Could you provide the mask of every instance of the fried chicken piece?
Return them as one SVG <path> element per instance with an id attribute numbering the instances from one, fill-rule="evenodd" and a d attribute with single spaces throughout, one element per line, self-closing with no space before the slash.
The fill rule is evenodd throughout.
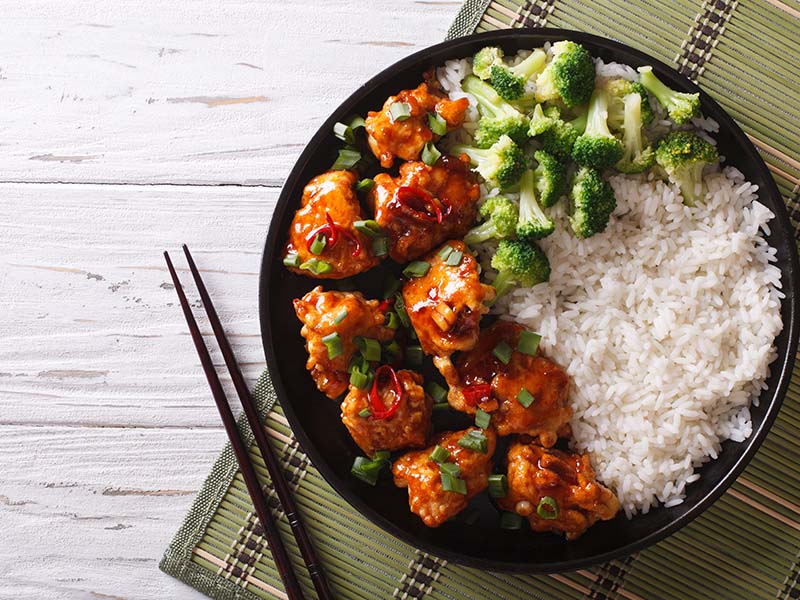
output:
<path id="1" fill-rule="evenodd" d="M 349 171 L 329 171 L 313 178 L 304 188 L 300 209 L 296 212 L 292 222 L 284 254 L 297 253 L 299 259 L 296 267 L 288 267 L 295 273 L 318 278 L 341 279 L 363 272 L 378 264 L 379 259 L 373 256 L 370 238 L 353 227 L 354 222 L 365 219 L 353 187 L 357 179 L 356 175 Z M 317 233 L 324 234 L 326 241 L 325 247 L 318 255 L 311 252 L 310 245 Z M 326 263 L 331 268 L 325 267 L 312 271 L 299 268 L 301 264 L 313 259 Z"/>
<path id="2" fill-rule="evenodd" d="M 351 387 L 341 406 L 341 418 L 357 445 L 370 457 L 378 450 L 387 450 L 392 451 L 407 448 L 419 448 L 425 446 L 431 430 L 432 399 L 425 394 L 422 386 L 423 376 L 411 370 L 402 370 L 395 373 L 402 390 L 402 397 L 398 400 L 395 393 L 382 393 L 381 398 L 387 410 L 395 402 L 399 402 L 394 413 L 384 418 L 378 418 L 373 414 L 364 418 L 358 414 L 363 410 L 370 408 L 370 390 Z"/>
<path id="3" fill-rule="evenodd" d="M 569 378 L 563 368 L 541 355 L 539 351 L 533 356 L 518 351 L 517 346 L 523 327 L 508 321 L 498 321 L 481 333 L 478 342 L 471 351 L 458 356 L 454 363 L 447 358 L 437 357 L 434 362 L 444 376 L 449 386 L 448 403 L 457 410 L 473 415 L 478 407 L 492 415 L 492 422 L 501 436 L 517 433 L 538 437 L 541 444 L 547 447 L 554 445 L 559 436 L 568 435 L 572 410 L 568 403 Z M 503 342 L 513 351 L 506 365 L 493 352 Z M 527 408 L 522 403 L 530 400 L 522 390 L 534 398 Z"/>
<path id="4" fill-rule="evenodd" d="M 463 123 L 469 103 L 466 98 L 451 101 L 436 88 L 432 81 L 420 84 L 416 89 L 404 90 L 387 99 L 381 111 L 377 112 L 370 111 L 365 121 L 369 146 L 384 168 L 390 168 L 393 164 L 395 157 L 408 161 L 419 159 L 421 151 L 427 142 L 437 140 L 441 137 L 431 131 L 428 120 L 428 113 L 435 112 L 444 119 L 448 130 L 460 127 Z M 407 118 L 393 116 L 391 107 L 396 104 L 411 113 Z"/>
<path id="5" fill-rule="evenodd" d="M 480 283 L 477 261 L 461 240 L 452 240 L 423 258 L 431 266 L 425 275 L 407 280 L 402 291 L 404 304 L 412 325 L 418 336 L 422 348 L 428 355 L 446 356 L 457 350 L 470 350 L 478 340 L 480 317 L 490 309 L 483 303 L 495 297 L 494 287 Z"/>
<path id="6" fill-rule="evenodd" d="M 612 491 L 597 482 L 588 455 L 568 453 L 553 449 L 547 450 L 525 440 L 513 442 L 508 451 L 508 495 L 497 501 L 501 508 L 528 518 L 532 529 L 538 532 L 548 531 L 565 534 L 567 540 L 576 539 L 598 520 L 611 520 L 619 510 L 619 501 Z"/>
<path id="7" fill-rule="evenodd" d="M 418 161 L 401 164 L 399 177 L 394 178 L 383 172 L 374 178 L 375 184 L 369 196 L 376 220 L 388 236 L 390 257 L 398 263 L 404 263 L 422 256 L 448 239 L 462 238 L 475 222 L 477 214 L 476 204 L 480 195 L 480 190 L 469 167 L 469 162 L 453 156 L 442 156 L 433 167 Z"/>
<path id="8" fill-rule="evenodd" d="M 482 431 L 473 427 L 462 431 L 440 433 L 434 438 L 432 446 L 423 450 L 410 452 L 395 460 L 392 470 L 396 487 L 408 487 L 410 509 L 421 518 L 427 527 L 437 527 L 466 507 L 470 499 L 488 487 L 488 477 L 493 469 L 491 458 L 496 446 L 496 433 L 490 429 L 483 432 L 487 440 L 487 450 L 485 454 L 459 446 L 457 442 L 471 431 Z M 437 444 L 451 453 L 446 462 L 456 463 L 460 469 L 459 477 L 466 482 L 466 495 L 451 491 L 445 491 L 442 484 L 440 466 L 429 458 Z"/>
<path id="9" fill-rule="evenodd" d="M 306 366 L 320 391 L 333 400 L 347 390 L 350 376 L 348 369 L 350 359 L 357 349 L 354 338 L 358 336 L 376 339 L 382 342 L 390 340 L 394 334 L 393 330 L 384 326 L 385 316 L 377 300 L 367 300 L 358 292 L 321 291 L 323 287 L 319 286 L 309 292 L 301 299 L 295 299 L 293 303 L 297 316 L 303 324 L 301 335 L 306 339 L 306 346 L 309 356 Z M 334 358 L 329 358 L 328 350 L 322 338 L 333 333 L 337 333 L 341 341 L 343 352 Z M 334 320 L 346 312 L 346 316 L 337 324 Z"/>

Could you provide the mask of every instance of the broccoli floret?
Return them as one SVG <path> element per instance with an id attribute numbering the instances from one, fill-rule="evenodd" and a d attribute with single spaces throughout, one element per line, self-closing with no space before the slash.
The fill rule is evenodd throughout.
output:
<path id="1" fill-rule="evenodd" d="M 502 60 L 504 55 L 503 51 L 498 47 L 487 46 L 481 49 L 474 55 L 472 68 L 476 76 L 483 80 L 489 80 L 492 66 L 496 64 L 502 64 Z"/>
<path id="2" fill-rule="evenodd" d="M 475 98 L 482 116 L 477 130 L 474 137 L 476 145 L 480 148 L 489 148 L 505 134 L 517 143 L 521 145 L 527 141 L 529 122 L 527 118 L 515 108 L 498 95 L 496 91 L 488 84 L 473 76 L 467 76 L 462 85 L 462 90 Z"/>
<path id="3" fill-rule="evenodd" d="M 470 230 L 463 239 L 466 243 L 472 245 L 483 242 L 489 239 L 504 239 L 514 235 L 518 219 L 518 207 L 506 197 L 498 195 L 489 197 L 479 209 L 479 215 L 483 218 L 484 222 Z"/>
<path id="4" fill-rule="evenodd" d="M 481 149 L 463 145 L 454 146 L 450 152 L 455 155 L 466 154 L 478 173 L 488 182 L 502 189 L 512 186 L 519 180 L 526 166 L 526 159 L 521 149 L 509 136 L 504 135 L 493 145 L 487 149 Z"/>
<path id="5" fill-rule="evenodd" d="M 666 136 L 660 143 L 655 153 L 657 163 L 663 168 L 671 181 L 679 186 L 685 204 L 692 206 L 704 197 L 702 173 L 705 165 L 718 160 L 718 151 L 712 144 L 692 132 L 684 131 L 674 131 Z"/>
<path id="6" fill-rule="evenodd" d="M 616 201 L 613 189 L 610 184 L 603 179 L 599 171 L 591 168 L 582 167 L 575 175 L 570 197 L 571 212 L 569 220 L 574 233 L 581 238 L 587 238 L 604 230 L 609 222 L 610 216 L 616 207 Z"/>
<path id="7" fill-rule="evenodd" d="M 490 82 L 500 96 L 506 100 L 513 101 L 520 99 L 523 95 L 527 81 L 533 76 L 539 73 L 543 70 L 546 60 L 546 53 L 541 50 L 535 50 L 532 54 L 518 64 L 512 67 L 507 67 L 501 62 L 493 64 L 490 70 Z"/>
<path id="8" fill-rule="evenodd" d="M 524 287 L 530 287 L 549 280 L 551 268 L 546 255 L 536 244 L 520 240 L 504 240 L 499 243 L 497 251 L 491 261 L 491 266 L 499 272 L 493 283 L 497 293 L 498 298 L 506 294 L 516 285 Z"/>
<path id="9" fill-rule="evenodd" d="M 543 109 L 541 103 L 535 107 L 530 120 L 529 135 L 538 138 L 544 150 L 563 160 L 570 159 L 573 146 L 579 134 L 578 129 L 573 126 L 573 122 L 564 122 L 560 117 L 560 113 L 557 107 L 553 106 Z M 576 120 L 581 128 L 585 127 L 585 117 L 581 125 L 580 117 Z"/>
<path id="10" fill-rule="evenodd" d="M 646 90 L 655 96 L 658 101 L 667 111 L 671 119 L 678 124 L 683 124 L 700 115 L 700 105 L 699 94 L 684 93 L 673 90 L 658 79 L 649 66 L 638 68 L 640 75 L 640 83 Z"/>
<path id="11" fill-rule="evenodd" d="M 534 153 L 534 157 L 538 164 L 534 172 L 539 201 L 542 207 L 552 207 L 563 194 L 567 185 L 566 166 L 557 157 L 544 150 L 539 150 Z"/>
<path id="12" fill-rule="evenodd" d="M 638 93 L 633 93 L 626 96 L 624 101 L 623 136 L 624 153 L 622 158 L 615 166 L 617 170 L 626 173 L 640 173 L 651 167 L 655 161 L 655 154 L 652 147 L 648 145 L 642 134 L 642 115 L 641 111 L 642 99 Z"/>
<path id="13" fill-rule="evenodd" d="M 536 101 L 541 102 L 561 99 L 567 107 L 573 107 L 586 103 L 589 99 L 594 88 L 596 74 L 594 61 L 588 51 L 580 44 L 570 41 L 562 41 L 554 43 L 552 48 L 554 56 L 553 60 L 537 78 L 536 87 Z"/>
<path id="14" fill-rule="evenodd" d="M 589 104 L 585 132 L 576 139 L 572 151 L 572 155 L 575 161 L 581 165 L 599 169 L 608 167 L 618 162 L 621 158 L 624 151 L 622 143 L 609 132 L 607 121 L 608 112 L 607 107 L 607 92 L 602 88 L 597 88 L 592 94 Z"/>
<path id="15" fill-rule="evenodd" d="M 550 111 L 547 115 L 543 108 L 542 104 L 537 104 L 532 113 L 530 119 L 529 134 L 531 137 L 535 137 L 551 129 L 560 120 L 559 115 Z"/>
<path id="16" fill-rule="evenodd" d="M 554 222 L 545 214 L 540 205 L 536 195 L 537 188 L 535 172 L 527 169 L 523 174 L 520 181 L 519 218 L 516 229 L 516 234 L 518 238 L 531 241 L 544 238 L 552 234 L 555 228 Z"/>
<path id="17" fill-rule="evenodd" d="M 648 126 L 654 120 L 654 113 L 650 104 L 648 93 L 644 87 L 640 83 L 630 81 L 623 79 L 612 79 L 606 81 L 604 86 L 608 94 L 608 120 L 609 128 L 613 131 L 622 131 L 624 119 L 624 103 L 625 97 L 631 94 L 638 94 L 641 98 L 641 119 L 643 126 Z"/>

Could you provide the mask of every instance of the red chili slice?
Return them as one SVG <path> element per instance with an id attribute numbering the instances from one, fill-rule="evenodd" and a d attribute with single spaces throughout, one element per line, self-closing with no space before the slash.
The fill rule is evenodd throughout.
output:
<path id="1" fill-rule="evenodd" d="M 395 299 L 391 298 L 389 299 L 385 299 L 380 302 L 378 306 L 378 310 L 382 312 L 384 312 L 388 310 L 392 305 Z"/>
<path id="2" fill-rule="evenodd" d="M 372 417 L 376 419 L 384 419 L 393 415 L 399 407 L 402 399 L 402 387 L 395 371 L 390 365 L 381 365 L 376 371 L 371 389 L 369 394 L 369 398 Z M 387 374 L 391 380 L 392 390 L 395 397 L 393 403 L 387 408 L 384 404 L 379 391 L 381 379 Z"/>
<path id="3" fill-rule="evenodd" d="M 422 219 L 441 223 L 443 219 L 450 211 L 450 206 L 445 207 L 447 211 L 443 214 L 438 202 L 425 190 L 416 186 L 400 186 L 396 192 L 395 197 L 398 202 L 410 210 L 416 213 Z"/>
<path id="4" fill-rule="evenodd" d="M 468 406 L 476 406 L 482 402 L 490 400 L 491 394 L 491 384 L 472 384 L 474 385 L 469 385 L 463 388 L 462 393 Z"/>
<path id="5" fill-rule="evenodd" d="M 334 222 L 327 211 L 325 212 L 327 223 L 317 228 L 310 233 L 306 240 L 308 252 L 311 252 L 311 246 L 318 235 L 322 234 L 326 239 L 326 247 L 334 247 L 338 241 L 340 235 L 344 237 L 354 244 L 355 250 L 350 254 L 354 257 L 358 256 L 361 252 L 361 244 L 351 232 Z"/>

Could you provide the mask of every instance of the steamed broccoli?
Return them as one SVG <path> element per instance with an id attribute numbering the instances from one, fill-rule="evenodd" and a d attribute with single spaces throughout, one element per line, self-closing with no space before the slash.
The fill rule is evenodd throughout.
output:
<path id="1" fill-rule="evenodd" d="M 610 184 L 603 179 L 598 170 L 582 167 L 575 175 L 570 197 L 570 204 L 571 212 L 569 220 L 574 233 L 581 238 L 587 238 L 604 230 L 609 222 L 610 216 L 616 207 L 616 201 L 613 189 Z"/>
<path id="2" fill-rule="evenodd" d="M 702 173 L 705 165 L 714 162 L 718 159 L 717 149 L 711 144 L 693 133 L 686 131 L 674 131 L 666 136 L 660 143 L 655 153 L 656 161 L 666 172 L 670 180 L 679 186 L 686 205 L 693 206 L 699 200 L 703 200 L 703 184 Z"/>
<path id="3" fill-rule="evenodd" d="M 536 196 L 536 179 L 534 171 L 526 170 L 522 175 L 520 182 L 519 217 L 516 229 L 517 237 L 524 240 L 536 240 L 549 236 L 555 229 L 555 224 L 543 211 Z"/>
<path id="4" fill-rule="evenodd" d="M 642 130 L 642 97 L 637 93 L 632 93 L 624 97 L 623 139 L 624 153 L 621 159 L 615 166 L 617 170 L 626 173 L 641 173 L 653 165 L 655 161 L 655 154 L 652 148 L 643 137 Z"/>
<path id="5" fill-rule="evenodd" d="M 561 41 L 554 43 L 552 49 L 554 57 L 551 62 L 537 78 L 536 87 L 536 100 L 540 102 L 556 100 L 561 100 L 568 107 L 573 107 L 586 103 L 589 99 L 594 88 L 596 72 L 594 62 L 588 51 L 580 44 L 570 41 Z"/>
<path id="6" fill-rule="evenodd" d="M 503 51 L 499 47 L 487 46 L 478 51 L 474 56 L 472 66 L 474 74 L 484 81 L 490 78 L 492 66 L 496 64 L 502 64 L 502 60 L 504 55 Z"/>
<path id="7" fill-rule="evenodd" d="M 492 65 L 490 71 L 490 82 L 500 96 L 506 100 L 511 101 L 517 100 L 522 97 L 529 79 L 543 70 L 546 60 L 546 52 L 537 49 L 521 62 L 513 67 L 506 67 L 501 61 Z"/>
<path id="8" fill-rule="evenodd" d="M 678 92 L 670 88 L 658 79 L 649 65 L 638 69 L 640 76 L 640 82 L 645 89 L 655 96 L 658 101 L 667 111 L 671 119 L 678 124 L 683 124 L 695 117 L 700 115 L 700 107 L 699 94 L 693 94 Z"/>
<path id="9" fill-rule="evenodd" d="M 566 167 L 558 158 L 544 150 L 539 150 L 534 153 L 534 157 L 538 164 L 534 171 L 536 186 L 539 196 L 539 200 L 542 207 L 551 207 L 561 197 L 565 190 L 567 182 Z"/>
<path id="10" fill-rule="evenodd" d="M 483 218 L 484 222 L 470 230 L 463 239 L 466 243 L 472 245 L 494 238 L 503 239 L 514 235 L 518 219 L 518 207 L 506 197 L 498 195 L 489 197 L 479 209 L 479 215 Z"/>
<path id="11" fill-rule="evenodd" d="M 480 148 L 488 148 L 498 141 L 505 134 L 517 143 L 521 145 L 527 141 L 529 122 L 527 118 L 509 103 L 502 99 L 490 85 L 473 76 L 467 76 L 462 85 L 463 91 L 472 95 L 477 101 L 482 117 L 474 137 L 476 145 Z"/>
<path id="12" fill-rule="evenodd" d="M 575 141 L 585 127 L 585 114 L 570 122 L 564 122 L 560 117 L 560 111 L 554 106 L 543 109 L 541 105 L 536 105 L 530 121 L 529 136 L 538 138 L 542 145 L 543 149 L 562 160 L 571 158 L 572 149 Z"/>
<path id="13" fill-rule="evenodd" d="M 456 145 L 451 150 L 451 154 L 457 155 L 466 154 L 478 173 L 488 182 L 502 189 L 512 186 L 519 180 L 526 166 L 526 160 L 522 151 L 509 136 L 504 135 L 493 145 L 487 149 L 480 149 L 464 145 Z"/>
<path id="14" fill-rule="evenodd" d="M 598 169 L 609 167 L 619 161 L 624 151 L 622 143 L 609 132 L 607 121 L 608 112 L 607 107 L 608 96 L 604 88 L 597 88 L 592 94 L 590 99 L 585 132 L 577 138 L 572 149 L 572 156 L 578 164 Z"/>
<path id="15" fill-rule="evenodd" d="M 493 283 L 497 293 L 498 298 L 508 293 L 513 286 L 530 287 L 549 280 L 551 268 L 546 255 L 536 244 L 520 240 L 504 240 L 499 243 L 497 251 L 491 261 L 491 266 L 499 272 Z"/>
<path id="16" fill-rule="evenodd" d="M 619 79 L 612 79 L 605 82 L 604 86 L 608 94 L 608 122 L 609 126 L 612 131 L 621 131 L 623 126 L 624 116 L 624 103 L 625 97 L 631 94 L 638 94 L 641 98 L 641 121 L 644 126 L 650 125 L 654 118 L 654 113 L 651 107 L 648 94 L 644 86 L 637 82 L 632 82 L 621 78 Z"/>

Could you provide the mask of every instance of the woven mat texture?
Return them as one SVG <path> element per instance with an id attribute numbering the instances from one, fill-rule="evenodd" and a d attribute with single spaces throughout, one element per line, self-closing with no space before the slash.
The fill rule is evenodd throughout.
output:
<path id="1" fill-rule="evenodd" d="M 272 440 L 338 599 L 430 598 L 439 600 L 606 599 L 799 599 L 800 591 L 800 370 L 796 370 L 783 408 L 765 443 L 735 485 L 696 521 L 668 539 L 636 555 L 587 570 L 544 576 L 493 574 L 465 568 L 421 552 L 381 531 L 354 512 L 324 481 L 298 445 L 280 409 L 266 372 L 253 392 L 265 419 Z M 553 26 L 586 31 L 624 42 L 673 65 L 715 97 L 748 133 L 772 172 L 787 205 L 796 232 L 800 232 L 800 48 L 800 2 L 789 0 L 594 0 L 466 0 L 448 34 L 448 38 L 501 28 Z M 161 569 L 216 599 L 285 598 L 230 447 L 226 445 L 161 563 Z M 288 526 L 273 494 L 269 498 L 308 598 L 315 597 Z M 269 479 L 256 449 L 250 451 L 268 491 Z M 240 427 L 253 442 L 246 423 Z"/>

